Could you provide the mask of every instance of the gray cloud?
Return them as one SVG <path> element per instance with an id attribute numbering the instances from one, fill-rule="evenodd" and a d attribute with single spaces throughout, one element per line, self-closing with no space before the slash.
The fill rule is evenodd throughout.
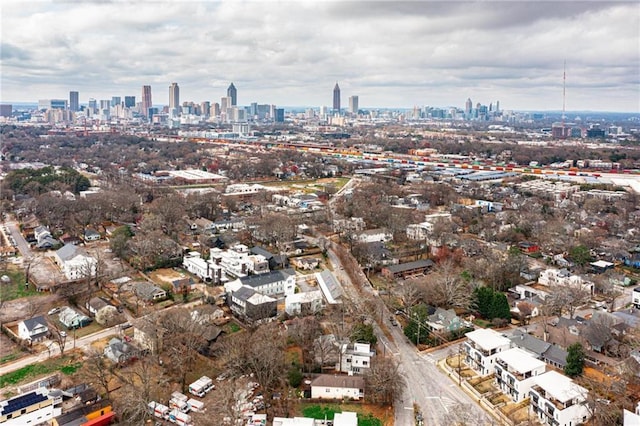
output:
<path id="1" fill-rule="evenodd" d="M 169 83 L 180 83 L 182 100 L 219 100 L 231 80 L 238 86 L 240 103 L 260 102 L 287 105 L 330 105 L 331 91 L 337 79 L 345 97 L 358 93 L 362 106 L 462 105 L 467 96 L 484 103 L 499 100 L 504 108 L 559 108 L 563 61 L 567 61 L 567 106 L 572 109 L 639 110 L 638 73 L 640 66 L 640 16 L 638 3 L 552 1 L 548 2 L 500 1 L 483 2 L 377 1 L 318 2 L 154 1 L 115 2 L 23 3 L 14 2 L 2 7 L 2 100 L 13 101 L 66 96 L 69 90 L 81 90 L 81 100 L 129 94 L 139 95 L 142 84 L 152 84 L 154 102 L 167 103 Z"/>

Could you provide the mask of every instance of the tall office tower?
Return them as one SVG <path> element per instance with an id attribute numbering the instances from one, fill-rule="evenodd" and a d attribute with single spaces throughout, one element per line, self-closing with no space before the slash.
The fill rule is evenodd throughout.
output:
<path id="1" fill-rule="evenodd" d="M 275 111 L 274 122 L 283 123 L 284 123 L 284 109 L 282 108 L 276 108 Z"/>
<path id="2" fill-rule="evenodd" d="M 179 95 L 179 88 L 178 84 L 174 82 L 169 88 L 169 108 L 170 110 L 175 108 L 179 110 L 180 106 Z"/>
<path id="3" fill-rule="evenodd" d="M 12 104 L 0 104 L 0 117 L 11 117 L 12 115 Z"/>
<path id="4" fill-rule="evenodd" d="M 69 106 L 71 111 L 79 111 L 79 92 L 77 91 L 70 91 L 69 96 Z"/>
<path id="5" fill-rule="evenodd" d="M 121 105 L 121 97 L 119 96 L 113 96 L 111 100 L 111 107 L 115 107 L 119 105 Z"/>
<path id="6" fill-rule="evenodd" d="M 152 108 L 152 104 L 151 87 L 150 85 L 144 85 L 142 89 L 142 109 L 141 114 L 146 117 L 149 117 L 149 109 Z"/>
<path id="7" fill-rule="evenodd" d="M 500 112 L 500 102 L 498 101 L 496 101 L 496 105 L 495 110 L 496 113 Z"/>
<path id="8" fill-rule="evenodd" d="M 209 101 L 203 101 L 200 106 L 201 114 L 202 116 L 209 117 L 211 114 L 211 105 Z"/>
<path id="9" fill-rule="evenodd" d="M 227 96 L 228 97 L 222 97 L 221 100 L 220 104 L 220 108 L 222 112 L 226 112 L 226 110 L 232 106 L 232 98 Z"/>
<path id="10" fill-rule="evenodd" d="M 135 107 L 136 103 L 136 101 L 135 96 L 125 96 L 124 99 L 124 103 L 125 107 L 130 108 L 131 108 Z"/>
<path id="11" fill-rule="evenodd" d="M 339 112 L 341 107 L 340 102 L 340 89 L 338 84 L 336 81 L 336 84 L 333 90 L 333 111 L 335 112 Z"/>
<path id="12" fill-rule="evenodd" d="M 219 103 L 215 102 L 211 107 L 211 116 L 215 116 L 216 117 L 220 116 L 221 111 L 221 107 Z"/>
<path id="13" fill-rule="evenodd" d="M 237 90 L 233 83 L 231 83 L 227 90 L 227 97 L 231 98 L 231 104 L 228 106 L 236 106 L 237 104 Z"/>
<path id="14" fill-rule="evenodd" d="M 100 100 L 100 109 L 103 110 L 109 110 L 111 105 L 111 101 L 109 100 Z"/>
<path id="15" fill-rule="evenodd" d="M 467 118 L 471 116 L 471 114 L 473 106 L 472 102 L 470 98 L 468 98 L 465 104 L 465 114 L 467 117 Z"/>
<path id="16" fill-rule="evenodd" d="M 357 114 L 359 109 L 359 97 L 356 95 L 349 97 L 349 108 L 351 113 L 353 114 Z"/>

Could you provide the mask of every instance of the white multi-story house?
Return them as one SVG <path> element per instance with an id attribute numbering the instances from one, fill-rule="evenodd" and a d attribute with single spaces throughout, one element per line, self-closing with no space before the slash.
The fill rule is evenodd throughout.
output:
<path id="1" fill-rule="evenodd" d="M 48 325 L 46 321 L 43 316 L 39 316 L 21 321 L 18 325 L 18 336 L 22 339 L 27 340 L 31 342 L 36 342 L 44 339 L 48 336 L 49 332 Z"/>
<path id="2" fill-rule="evenodd" d="M 593 294 L 594 290 L 594 284 L 585 280 L 580 276 L 571 274 L 567 269 L 560 269 L 550 268 L 541 272 L 538 279 L 538 283 L 551 288 L 560 286 L 567 287 L 580 287 Z"/>
<path id="3" fill-rule="evenodd" d="M 506 337 L 496 331 L 489 329 L 479 329 L 465 334 L 468 339 L 464 344 L 466 356 L 466 364 L 483 376 L 494 373 L 494 367 L 495 359 L 499 353 L 509 349 L 511 341 Z"/>
<path id="4" fill-rule="evenodd" d="M 97 260 L 91 256 L 83 249 L 72 244 L 67 244 L 55 252 L 54 259 L 68 280 L 78 280 L 89 277 L 95 277 L 97 270 Z"/>
<path id="5" fill-rule="evenodd" d="M 363 374 L 371 368 L 371 360 L 375 353 L 371 351 L 370 344 L 366 343 L 350 343 L 348 344 L 343 344 L 341 348 L 341 353 L 339 371 L 347 373 L 351 375 L 354 374 Z"/>
<path id="6" fill-rule="evenodd" d="M 216 248 L 211 249 L 210 254 L 210 260 L 213 264 L 218 265 L 222 268 L 225 274 L 230 275 L 237 278 L 244 277 L 250 274 L 263 274 L 269 272 L 269 265 L 267 259 L 261 255 L 251 254 L 247 246 L 239 244 L 228 250 L 223 250 Z"/>
<path id="7" fill-rule="evenodd" d="M 215 284 L 220 284 L 228 280 L 221 265 L 217 264 L 212 260 L 206 260 L 201 257 L 199 252 L 192 251 L 188 253 L 183 259 L 183 267 L 191 273 L 197 276 L 205 282 L 209 282 Z"/>
<path id="8" fill-rule="evenodd" d="M 515 402 L 519 402 L 529 396 L 529 390 L 535 383 L 535 378 L 540 375 L 544 374 L 546 370 L 546 366 L 544 362 L 537 359 L 524 350 L 517 348 L 513 348 L 497 354 L 495 368 L 495 373 L 496 381 L 501 390 Z"/>
<path id="9" fill-rule="evenodd" d="M 555 371 L 550 371 L 535 378 L 536 385 L 532 386 L 529 392 L 531 400 L 530 409 L 538 418 L 543 424 L 551 426 L 574 426 L 585 423 L 590 415 L 588 407 L 584 403 L 588 393 L 587 389 L 577 384 L 571 379 Z"/>
<path id="10" fill-rule="evenodd" d="M 295 270 L 290 269 L 271 271 L 267 273 L 258 275 L 251 275 L 243 277 L 225 284 L 225 292 L 229 294 L 238 290 L 242 287 L 246 286 L 261 294 L 271 296 L 284 294 L 286 296 L 295 294 L 296 282 Z"/>
<path id="11" fill-rule="evenodd" d="M 362 243 L 385 242 L 392 241 L 393 237 L 391 233 L 385 230 L 380 228 L 373 229 L 364 231 L 357 235 L 356 240 Z"/>
<path id="12" fill-rule="evenodd" d="M 313 314 L 320 311 L 323 305 L 323 298 L 321 290 L 315 290 L 313 291 L 296 293 L 288 295 L 285 299 L 285 311 L 290 315 L 306 315 Z"/>
<path id="13" fill-rule="evenodd" d="M 635 308 L 636 308 L 640 309 L 640 287 L 637 287 L 633 289 L 632 296 L 632 302 Z"/>
<path id="14" fill-rule="evenodd" d="M 623 425 L 626 426 L 633 426 L 640 425 L 640 403 L 639 401 L 636 407 L 635 412 L 636 413 L 626 410 L 625 408 L 623 411 Z"/>
<path id="15" fill-rule="evenodd" d="M 407 226 L 406 233 L 408 238 L 414 240 L 427 240 L 434 232 L 435 225 L 441 221 L 451 222 L 452 213 L 435 213 L 431 214 L 425 215 L 425 221 L 417 224 L 412 224 Z"/>
<path id="16" fill-rule="evenodd" d="M 47 424 L 62 413 L 62 395 L 50 393 L 48 389 L 44 387 L 40 387 L 32 391 L 8 399 L 0 401 L 0 423 L 4 426 L 18 426 L 42 424 Z"/>

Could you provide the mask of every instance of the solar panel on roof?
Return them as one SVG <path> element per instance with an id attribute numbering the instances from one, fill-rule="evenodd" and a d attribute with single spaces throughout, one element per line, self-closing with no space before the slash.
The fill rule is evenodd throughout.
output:
<path id="1" fill-rule="evenodd" d="M 19 396 L 14 399 L 8 401 L 6 405 L 0 410 L 0 415 L 3 415 L 15 412 L 21 410 L 34 404 L 39 403 L 48 399 L 46 395 L 35 393 L 30 393 L 28 394 Z"/>

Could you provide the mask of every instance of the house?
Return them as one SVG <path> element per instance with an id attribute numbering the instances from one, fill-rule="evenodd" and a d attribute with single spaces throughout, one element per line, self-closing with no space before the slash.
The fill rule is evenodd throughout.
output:
<path id="1" fill-rule="evenodd" d="M 134 332 L 133 341 L 140 349 L 145 349 L 154 354 L 156 354 L 162 350 L 162 346 L 164 330 L 156 325 L 156 319 L 152 317 L 146 317 L 140 319 L 134 320 L 132 324 Z"/>
<path id="2" fill-rule="evenodd" d="M 356 236 L 356 240 L 361 243 L 383 242 L 387 242 L 392 241 L 393 237 L 391 233 L 381 228 L 374 229 L 368 230 L 362 232 Z"/>
<path id="3" fill-rule="evenodd" d="M 314 290 L 316 291 L 303 292 L 287 295 L 285 299 L 285 312 L 289 315 L 306 315 L 313 314 L 320 311 L 322 309 L 323 301 L 322 290 Z"/>
<path id="4" fill-rule="evenodd" d="M 328 304 L 333 305 L 341 302 L 337 300 L 342 296 L 342 290 L 334 274 L 329 270 L 325 270 L 315 274 L 316 280 Z"/>
<path id="5" fill-rule="evenodd" d="M 640 287 L 637 287 L 633 289 L 632 294 L 632 302 L 634 306 L 636 309 L 640 309 Z"/>
<path id="6" fill-rule="evenodd" d="M 154 284 L 144 281 L 134 283 L 134 290 L 137 297 L 146 301 L 155 301 L 165 299 L 167 295 L 166 291 L 159 287 Z"/>
<path id="7" fill-rule="evenodd" d="M 49 249 L 54 247 L 59 244 L 57 240 L 53 238 L 48 227 L 43 226 L 39 226 L 34 229 L 34 237 L 36 241 L 36 247 L 40 249 Z"/>
<path id="8" fill-rule="evenodd" d="M 580 276 L 572 274 L 566 269 L 560 269 L 550 268 L 540 272 L 538 279 L 538 284 L 552 288 L 556 286 L 575 287 L 573 288 L 581 287 L 584 291 L 588 291 L 592 296 L 594 293 L 594 284 L 585 280 Z"/>
<path id="9" fill-rule="evenodd" d="M 48 325 L 46 321 L 43 316 L 39 316 L 21 321 L 18 325 L 18 335 L 21 339 L 26 340 L 32 342 L 37 342 L 43 340 L 48 336 L 49 332 Z"/>
<path id="10" fill-rule="evenodd" d="M 223 267 L 211 260 L 206 260 L 201 257 L 199 252 L 193 251 L 183 257 L 183 266 L 186 270 L 200 278 L 203 281 L 207 283 L 211 283 L 218 285 L 228 280 L 222 268 Z"/>
<path id="11" fill-rule="evenodd" d="M 589 417 L 589 408 L 585 403 L 588 392 L 584 387 L 578 385 L 571 379 L 555 371 L 549 371 L 535 378 L 535 385 L 531 387 L 529 392 L 530 398 L 530 409 L 533 414 L 537 416 L 541 423 L 551 426 L 573 426 L 585 423 Z"/>
<path id="12" fill-rule="evenodd" d="M 466 327 L 471 327 L 472 325 L 458 317 L 453 309 L 445 310 L 441 308 L 436 308 L 435 312 L 428 316 L 426 323 L 430 330 L 438 332 L 451 333 Z"/>
<path id="13" fill-rule="evenodd" d="M 358 374 L 363 374 L 371 368 L 371 360 L 375 353 L 371 349 L 368 343 L 356 343 L 347 343 L 342 345 L 340 351 L 341 349 L 340 365 L 336 365 L 336 369 L 341 372 L 348 373 L 349 375 Z"/>
<path id="14" fill-rule="evenodd" d="M 200 233 L 210 233 L 214 231 L 215 230 L 214 223 L 213 221 L 201 217 L 201 218 L 196 219 L 193 221 L 193 225 L 195 225 L 195 230 L 193 226 L 190 228 Z"/>
<path id="15" fill-rule="evenodd" d="M 0 423 L 4 426 L 17 426 L 42 424 L 44 422 L 51 422 L 55 417 L 60 415 L 62 411 L 62 395 L 50 391 L 44 387 L 39 387 L 34 390 L 5 400 L 0 401 Z"/>
<path id="16" fill-rule="evenodd" d="M 293 265 L 299 269 L 304 270 L 312 270 L 318 267 L 320 263 L 320 259 L 312 257 L 299 257 L 301 258 L 296 258 L 292 260 Z"/>
<path id="17" fill-rule="evenodd" d="M 496 358 L 495 369 L 496 382 L 504 394 L 508 395 L 513 401 L 517 403 L 528 397 L 530 388 L 535 384 L 535 378 L 540 375 L 545 373 L 546 369 L 546 364 L 542 361 L 537 359 L 522 349 L 516 348 L 512 348 L 498 354 Z"/>
<path id="18" fill-rule="evenodd" d="M 89 242 L 96 241 L 100 240 L 101 236 L 100 233 L 93 229 L 87 228 L 84 232 L 83 239 L 84 237 L 84 241 Z"/>
<path id="19" fill-rule="evenodd" d="M 244 285 L 228 295 L 228 303 L 232 311 L 237 315 L 252 320 L 259 320 L 277 316 L 277 300 L 261 293 L 249 286 Z"/>
<path id="20" fill-rule="evenodd" d="M 567 352 L 558 346 L 548 342 L 546 342 L 531 335 L 520 329 L 516 329 L 509 338 L 511 341 L 511 347 L 519 348 L 524 350 L 536 358 L 539 359 L 556 368 L 562 369 L 566 364 L 566 360 Z"/>
<path id="21" fill-rule="evenodd" d="M 338 233 L 343 232 L 359 232 L 365 229 L 366 225 L 362 217 L 349 217 L 351 218 L 339 219 L 333 219 L 333 231 Z"/>
<path id="22" fill-rule="evenodd" d="M 404 278 L 420 274 L 424 274 L 430 270 L 435 264 L 431 259 L 427 259 L 425 260 L 421 260 L 400 264 L 386 266 L 382 270 L 382 275 L 390 279 Z"/>
<path id="23" fill-rule="evenodd" d="M 238 280 L 241 285 L 250 287 L 262 294 L 269 296 L 284 294 L 289 295 L 294 294 L 296 285 L 296 275 L 294 270 L 290 269 L 286 269 L 284 270 L 278 270 L 256 275 L 251 275 L 239 278 Z"/>
<path id="24" fill-rule="evenodd" d="M 311 399 L 339 399 L 337 400 L 347 399 L 358 400 L 364 397 L 364 390 L 365 382 L 363 377 L 359 376 L 333 375 L 327 374 L 321 374 L 311 382 Z"/>
<path id="25" fill-rule="evenodd" d="M 108 301 L 103 298 L 99 297 L 93 297 L 85 303 L 85 307 L 94 317 L 102 310 L 109 307 L 113 307 Z"/>
<path id="26" fill-rule="evenodd" d="M 538 244 L 532 242 L 526 241 L 522 241 L 518 243 L 518 247 L 520 251 L 526 254 L 535 253 L 540 251 L 540 248 Z"/>
<path id="27" fill-rule="evenodd" d="M 511 341 L 496 331 L 489 329 L 479 329 L 465 334 L 468 340 L 464 342 L 464 350 L 466 354 L 466 363 L 474 370 L 483 376 L 490 374 L 494 372 L 494 364 L 495 359 L 500 352 L 509 350 Z"/>
<path id="28" fill-rule="evenodd" d="M 237 244 L 228 250 L 223 250 L 216 248 L 210 249 L 210 261 L 222 268 L 225 274 L 238 278 L 246 276 L 250 274 L 259 274 L 269 272 L 269 264 L 267 260 L 264 256 L 256 254 L 251 254 L 247 246 L 241 244 Z"/>
<path id="29" fill-rule="evenodd" d="M 639 401 L 636 407 L 635 412 L 636 413 L 623 409 L 623 426 L 635 426 L 640 425 L 640 403 Z"/>
<path id="30" fill-rule="evenodd" d="M 130 361 L 138 358 L 144 355 L 145 352 L 138 349 L 131 344 L 114 337 L 108 343 L 104 350 L 104 355 L 113 362 L 117 364 L 125 364 Z"/>
<path id="31" fill-rule="evenodd" d="M 62 324 L 68 329 L 72 329 L 81 328 L 89 324 L 92 320 L 88 317 L 80 313 L 69 307 L 64 307 L 59 313 L 59 319 Z"/>
<path id="32" fill-rule="evenodd" d="M 56 251 L 54 257 L 56 264 L 60 267 L 62 271 L 69 280 L 79 280 L 88 277 L 95 277 L 97 270 L 97 260 L 91 256 L 83 249 L 75 245 L 68 243 Z"/>

